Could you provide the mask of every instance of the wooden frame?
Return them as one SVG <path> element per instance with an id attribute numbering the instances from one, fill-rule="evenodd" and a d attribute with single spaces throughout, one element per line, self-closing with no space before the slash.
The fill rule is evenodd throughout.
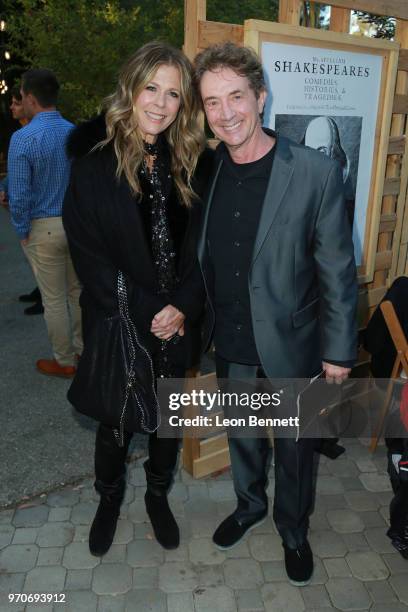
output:
<path id="1" fill-rule="evenodd" d="M 402 101 L 408 101 L 408 5 L 406 0 L 326 0 L 326 4 L 331 6 L 331 15 L 329 27 L 331 31 L 349 33 L 350 9 L 370 11 L 374 14 L 396 17 L 396 40 L 401 44 L 390 134 L 388 145 L 388 155 L 383 192 L 382 205 L 375 261 L 373 281 L 360 286 L 358 312 L 359 328 L 365 328 L 372 313 L 381 300 L 394 279 L 401 274 L 408 275 L 408 207 L 407 194 L 408 172 L 408 128 L 406 106 Z M 299 25 L 302 0 L 280 0 L 279 21 L 292 25 Z M 359 356 L 359 362 L 367 362 L 367 356 L 362 349 Z M 394 194 L 389 193 L 390 182 L 394 184 Z"/>
<path id="2" fill-rule="evenodd" d="M 214 472 L 227 468 L 230 464 L 230 458 L 228 446 L 227 436 L 225 432 L 216 435 L 205 439 L 200 439 L 197 429 L 197 437 L 191 436 L 183 436 L 183 442 L 182 463 L 184 468 L 195 478 L 200 478 Z M 217 385 L 217 381 L 214 373 L 199 377 L 206 389 L 213 387 L 215 392 Z M 199 409 L 189 406 L 186 410 L 184 416 L 191 418 L 199 414 Z M 190 379 L 187 383 L 185 391 L 188 391 L 195 387 L 194 379 Z"/>
<path id="3" fill-rule="evenodd" d="M 394 17 L 408 20 L 408 5 L 406 0 L 325 0 L 325 4 L 348 10 L 361 10 L 376 15 L 380 15 Z"/>
<path id="4" fill-rule="evenodd" d="M 365 59 L 375 57 L 382 57 L 382 70 L 378 100 L 378 108 L 375 126 L 373 157 L 371 165 L 371 174 L 367 181 L 370 186 L 364 217 L 364 234 L 362 234 L 362 260 L 358 270 L 360 284 L 373 281 L 376 251 L 380 221 L 382 200 L 387 158 L 387 146 L 391 122 L 394 93 L 398 62 L 399 45 L 395 43 L 301 27 L 248 19 L 244 26 L 244 44 L 253 48 L 262 56 L 265 49 L 264 43 L 289 44 L 292 48 L 301 46 L 308 50 L 316 48 L 316 56 L 322 51 L 329 53 L 334 51 L 340 55 L 345 52 L 364 55 Z M 279 92 L 272 85 L 273 105 L 279 104 Z M 321 116 L 335 117 L 334 113 L 321 111 Z M 297 81 L 304 79 L 309 75 L 296 74 Z M 310 115 L 310 111 L 306 111 L 305 115 Z M 289 115 L 298 113 L 287 112 Z M 392 184 L 388 187 L 392 190 Z"/>

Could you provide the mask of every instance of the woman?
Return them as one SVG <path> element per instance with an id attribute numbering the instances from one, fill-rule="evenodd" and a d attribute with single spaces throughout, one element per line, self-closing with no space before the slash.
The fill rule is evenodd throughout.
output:
<path id="1" fill-rule="evenodd" d="M 182 52 L 164 43 L 152 42 L 142 47 L 130 58 L 121 71 L 116 92 L 107 99 L 106 115 L 79 127 L 72 133 L 67 150 L 74 159 L 71 180 L 64 204 L 63 219 L 75 268 L 83 285 L 82 302 L 85 354 L 92 356 L 92 345 L 97 322 L 112 316 L 118 310 L 117 283 L 119 269 L 127 278 L 129 310 L 140 340 L 151 356 L 156 377 L 182 377 L 194 359 L 193 350 L 204 297 L 204 292 L 196 254 L 196 245 L 200 211 L 196 194 L 201 193 L 211 166 L 211 153 L 204 149 L 203 135 L 198 123 L 198 101 L 193 89 L 191 65 Z M 118 444 L 118 428 L 100 422 L 96 436 L 95 457 L 96 489 L 100 494 L 100 503 L 90 531 L 89 544 L 91 553 L 99 556 L 106 553 L 113 540 L 125 488 L 125 460 L 132 432 L 124 432 L 123 447 Z M 173 549 L 179 545 L 179 529 L 167 501 L 167 495 L 177 458 L 178 440 L 160 438 L 154 433 L 149 435 L 149 457 L 144 466 L 147 480 L 146 507 L 157 539 L 164 548 Z M 78 410 L 98 419 L 98 402 L 87 394 L 87 368 L 92 366 L 92 359 L 81 357 L 77 375 L 69 393 L 69 399 Z"/>

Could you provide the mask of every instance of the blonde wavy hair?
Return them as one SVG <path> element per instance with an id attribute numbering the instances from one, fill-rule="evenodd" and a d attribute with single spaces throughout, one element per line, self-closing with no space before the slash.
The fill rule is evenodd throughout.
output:
<path id="1" fill-rule="evenodd" d="M 144 45 L 131 56 L 121 69 L 116 91 L 105 99 L 107 138 L 97 145 L 102 147 L 112 141 L 117 159 L 116 175 L 119 179 L 124 174 L 134 195 L 141 195 L 141 188 L 138 176 L 138 172 L 143 162 L 145 153 L 143 140 L 135 118 L 134 102 L 161 65 L 178 67 L 181 82 L 180 107 L 175 120 L 164 132 L 170 149 L 172 176 L 181 198 L 182 203 L 187 207 L 191 206 L 192 199 L 195 195 L 191 185 L 191 181 L 199 156 L 205 145 L 204 134 L 199 122 L 200 110 L 200 103 L 192 83 L 193 75 L 191 63 L 181 51 L 164 42 L 155 41 Z"/>

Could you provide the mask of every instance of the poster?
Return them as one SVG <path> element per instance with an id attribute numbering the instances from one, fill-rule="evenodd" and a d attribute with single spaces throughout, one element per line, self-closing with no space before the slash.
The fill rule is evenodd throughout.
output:
<path id="1" fill-rule="evenodd" d="M 346 210 L 352 229 L 356 263 L 361 266 L 363 260 L 367 215 L 374 167 L 375 137 L 380 94 L 383 56 L 376 54 L 263 41 L 261 51 L 269 93 L 265 107 L 264 124 L 295 141 L 316 149 L 338 161 L 342 168 L 346 199 Z"/>

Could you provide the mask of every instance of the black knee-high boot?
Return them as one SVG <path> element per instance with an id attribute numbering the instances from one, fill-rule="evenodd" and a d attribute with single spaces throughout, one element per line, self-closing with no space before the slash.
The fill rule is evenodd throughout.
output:
<path id="1" fill-rule="evenodd" d="M 158 542 L 166 549 L 174 549 L 178 547 L 180 538 L 178 526 L 168 503 L 167 494 L 173 479 L 173 473 L 177 459 L 178 443 L 178 439 L 159 439 L 155 433 L 150 435 L 149 440 L 149 458 L 144 464 L 144 468 L 146 473 L 147 489 L 145 496 L 145 501 L 147 513 L 151 521 L 154 533 Z"/>
<path id="2" fill-rule="evenodd" d="M 109 549 L 113 540 L 120 511 L 120 507 L 123 500 L 125 489 L 125 461 L 130 440 L 132 434 L 126 434 L 124 447 L 119 447 L 115 438 L 112 428 L 101 423 L 97 431 L 95 449 L 95 488 L 100 495 L 100 502 L 90 530 L 89 539 L 90 552 L 96 556 L 103 556 Z"/>

